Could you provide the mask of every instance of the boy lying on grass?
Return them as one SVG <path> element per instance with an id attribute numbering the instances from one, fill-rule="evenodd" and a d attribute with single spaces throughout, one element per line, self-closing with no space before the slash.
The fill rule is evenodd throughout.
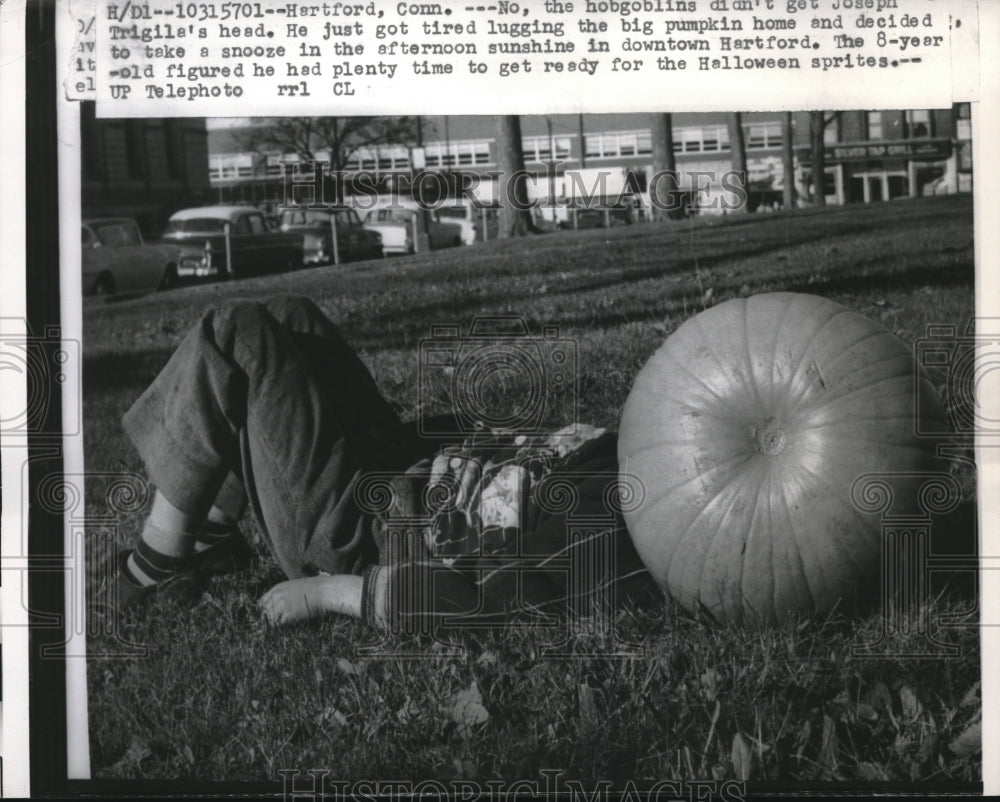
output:
<path id="1" fill-rule="evenodd" d="M 461 447 L 419 437 L 413 425 L 402 425 L 359 358 L 315 305 L 302 298 L 282 297 L 264 303 L 238 302 L 207 312 L 186 336 L 160 374 L 124 416 L 124 427 L 143 459 L 157 493 L 135 548 L 121 555 L 109 605 L 118 612 L 159 591 L 178 597 L 197 591 L 203 579 L 250 554 L 237 525 L 249 503 L 272 555 L 289 579 L 271 588 L 259 602 L 268 621 L 286 623 L 330 613 L 354 616 L 384 628 L 429 632 L 440 622 L 462 616 L 497 618 L 514 611 L 560 613 L 596 594 L 645 592 L 653 583 L 634 550 L 613 498 L 618 486 L 616 435 L 584 426 L 546 438 L 502 437 L 483 432 L 467 436 Z M 585 519 L 605 524 L 572 535 L 573 522 Z"/>

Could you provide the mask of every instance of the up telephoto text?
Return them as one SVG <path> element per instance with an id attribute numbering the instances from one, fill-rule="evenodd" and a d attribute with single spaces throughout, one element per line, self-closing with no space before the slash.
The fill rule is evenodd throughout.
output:
<path id="1" fill-rule="evenodd" d="M 676 0 L 546 0 L 538 6 L 499 0 L 476 17 L 452 22 L 453 8 L 437 3 L 358 4 L 326 3 L 312 5 L 249 3 L 110 4 L 106 11 L 111 71 L 110 97 L 124 101 L 137 89 L 145 99 L 198 99 L 244 96 L 243 79 L 273 79 L 276 96 L 307 97 L 318 89 L 317 80 L 330 83 L 331 94 L 345 98 L 360 93 L 360 79 L 459 75 L 484 76 L 635 74 L 647 71 L 785 70 L 895 67 L 924 60 L 920 53 L 945 47 L 942 14 L 900 12 L 897 0 L 788 0 L 711 0 L 701 3 Z"/>

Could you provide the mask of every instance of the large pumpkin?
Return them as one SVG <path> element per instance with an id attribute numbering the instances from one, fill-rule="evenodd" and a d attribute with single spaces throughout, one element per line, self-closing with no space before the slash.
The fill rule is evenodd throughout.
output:
<path id="1" fill-rule="evenodd" d="M 851 503 L 854 480 L 871 471 L 902 474 L 891 482 L 898 514 L 914 497 L 919 477 L 901 475 L 939 468 L 925 439 L 917 437 L 915 414 L 925 415 L 924 429 L 944 426 L 942 409 L 928 381 L 915 378 L 912 351 L 882 326 L 833 302 L 805 294 L 775 293 L 728 301 L 687 320 L 650 359 L 638 375 L 623 411 L 618 446 L 621 472 L 642 483 L 645 501 L 625 513 L 627 526 L 641 559 L 664 590 L 690 610 L 701 604 L 721 618 L 739 618 L 748 612 L 767 620 L 781 619 L 791 613 L 830 609 L 840 600 L 857 601 L 860 591 L 870 590 L 879 575 L 881 519 Z"/>

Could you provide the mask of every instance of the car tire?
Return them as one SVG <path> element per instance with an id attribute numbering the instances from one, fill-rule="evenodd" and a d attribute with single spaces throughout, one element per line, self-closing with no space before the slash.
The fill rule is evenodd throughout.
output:
<path id="1" fill-rule="evenodd" d="M 93 289 L 93 295 L 110 296 L 115 294 L 115 282 L 113 276 L 106 272 L 99 275 L 95 282 Z"/>
<path id="2" fill-rule="evenodd" d="M 177 273 L 177 267 L 173 264 L 169 264 L 166 268 L 157 289 L 161 291 L 169 290 L 178 286 L 179 280 Z"/>

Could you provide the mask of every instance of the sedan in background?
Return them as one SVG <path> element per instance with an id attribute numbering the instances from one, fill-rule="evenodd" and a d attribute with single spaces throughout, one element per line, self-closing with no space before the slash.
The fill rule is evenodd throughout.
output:
<path id="1" fill-rule="evenodd" d="M 279 218 L 279 228 L 281 232 L 302 234 L 303 262 L 307 265 L 321 265 L 348 262 L 383 257 L 381 234 L 364 228 L 356 211 L 351 208 L 332 208 L 328 209 L 284 209 Z"/>
<path id="2" fill-rule="evenodd" d="M 180 249 L 174 245 L 146 244 L 136 223 L 132 218 L 102 218 L 82 221 L 82 285 L 84 294 L 97 294 L 110 295 L 116 293 L 169 288 L 177 284 Z"/>
<path id="3" fill-rule="evenodd" d="M 218 276 L 232 278 L 298 269 L 303 263 L 302 235 L 295 233 L 287 233 L 271 230 L 262 212 L 254 207 L 244 205 L 199 207 L 182 210 L 171 216 L 162 240 L 180 245 L 183 251 L 178 264 L 178 275 L 182 277 Z"/>
<path id="4" fill-rule="evenodd" d="M 436 217 L 439 222 L 456 223 L 460 226 L 462 242 L 466 245 L 471 245 L 477 242 L 497 240 L 499 229 L 499 211 L 497 207 L 478 207 L 472 204 L 460 204 L 458 205 L 445 205 L 436 210 Z M 485 235 L 483 224 L 485 219 Z"/>
<path id="5" fill-rule="evenodd" d="M 390 203 L 371 209 L 363 219 L 365 228 L 380 234 L 384 255 L 415 253 L 415 238 L 417 231 L 417 216 L 422 210 L 413 200 L 394 198 Z M 427 210 L 427 233 L 429 249 L 436 249 L 463 245 L 462 221 L 440 218 L 435 210 Z"/>

